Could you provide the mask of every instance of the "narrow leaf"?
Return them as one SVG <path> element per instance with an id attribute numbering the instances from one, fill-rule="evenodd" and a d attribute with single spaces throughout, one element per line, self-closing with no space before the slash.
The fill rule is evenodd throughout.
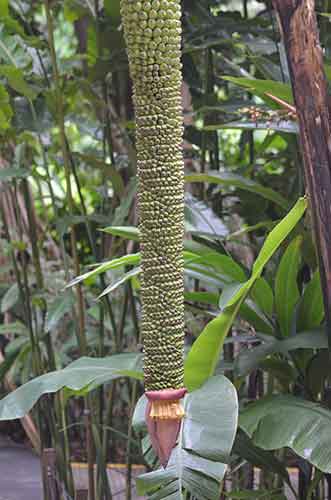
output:
<path id="1" fill-rule="evenodd" d="M 241 305 L 247 296 L 252 287 L 260 276 L 264 267 L 284 240 L 290 233 L 299 221 L 304 213 L 307 205 L 306 198 L 300 198 L 292 209 L 288 214 L 271 232 L 266 239 L 264 244 L 254 264 L 251 278 L 245 283 L 235 289 L 220 315 L 209 323 L 194 343 L 186 359 L 185 366 L 185 386 L 191 391 L 201 386 L 214 372 L 220 357 L 224 341 L 237 315 Z"/>
<path id="2" fill-rule="evenodd" d="M 185 176 L 185 181 L 194 183 L 199 182 L 205 182 L 233 187 L 251 192 L 259 195 L 277 204 L 285 210 L 287 210 L 289 206 L 288 201 L 275 191 L 270 188 L 265 187 L 258 183 L 252 180 L 239 175 L 227 172 L 208 172 L 210 173 L 194 174 L 189 174 Z"/>

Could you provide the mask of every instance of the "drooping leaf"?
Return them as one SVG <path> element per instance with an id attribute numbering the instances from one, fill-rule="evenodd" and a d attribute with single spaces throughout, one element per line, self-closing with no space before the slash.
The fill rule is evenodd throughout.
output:
<path id="1" fill-rule="evenodd" d="M 279 340 L 267 335 L 262 336 L 259 334 L 259 339 L 264 341 L 258 346 L 251 349 L 246 349 L 240 352 L 235 361 L 235 370 L 238 376 L 246 375 L 259 366 L 260 362 L 273 354 L 279 353 L 286 354 L 291 351 L 299 349 L 322 349 L 327 348 L 327 338 L 324 330 L 323 329 L 307 331 L 287 338 L 283 340 Z"/>
<path id="2" fill-rule="evenodd" d="M 168 499 L 182 498 L 182 487 L 200 500 L 215 500 L 219 498 L 220 482 L 223 478 L 226 470 L 226 463 L 230 454 L 236 432 L 238 404 L 236 391 L 228 379 L 222 376 L 212 378 L 200 389 L 186 396 L 184 400 L 185 416 L 177 445 L 172 454 L 167 468 L 142 475 L 137 480 L 137 487 L 139 494 L 144 495 L 148 494 L 149 498 Z M 140 401 L 137 407 L 136 415 L 134 419 L 136 425 L 141 430 L 145 412 L 144 401 Z M 218 419 L 222 414 L 222 422 Z"/>
<path id="3" fill-rule="evenodd" d="M 280 106 L 275 106 L 275 102 L 266 95 L 266 93 L 272 94 L 272 95 L 289 103 L 293 103 L 293 97 L 290 85 L 281 82 L 270 80 L 264 80 L 236 77 L 224 76 L 223 79 L 250 90 L 251 92 L 260 97 L 272 107 L 278 107 Z"/>
<path id="4" fill-rule="evenodd" d="M 325 473 L 331 473 L 331 435 L 329 431 L 331 424 L 331 411 L 307 400 L 291 396 L 274 396 L 261 399 L 257 402 L 247 406 L 241 413 L 239 423 L 241 428 L 252 438 L 255 445 L 266 450 L 274 450 L 286 447 L 291 448 L 294 452 Z"/>
<path id="5" fill-rule="evenodd" d="M 300 265 L 301 257 L 300 251 L 302 243 L 302 237 L 298 235 L 290 244 L 286 250 L 281 260 L 277 271 L 275 283 L 275 303 L 278 321 L 279 322 L 282 335 L 286 337 L 290 335 L 293 320 L 293 316 L 296 304 L 298 303 L 300 296 L 297 283 L 297 277 Z"/>
<path id="6" fill-rule="evenodd" d="M 28 413 L 42 395 L 57 392 L 63 388 L 67 388 L 75 391 L 79 391 L 90 386 L 94 389 L 98 386 L 116 378 L 125 377 L 131 377 L 139 380 L 142 379 L 141 362 L 141 354 L 131 353 L 125 353 L 103 358 L 92 358 L 84 357 L 77 360 L 67 366 L 66 368 L 40 376 L 28 382 L 11 393 L 0 401 L 0 420 L 11 420 L 23 417 L 24 415 Z"/>
<path id="7" fill-rule="evenodd" d="M 114 259 L 110 261 L 103 263 L 94 269 L 84 274 L 73 279 L 66 287 L 71 287 L 76 285 L 81 282 L 95 277 L 110 270 L 118 269 L 124 266 L 130 266 L 139 264 L 140 260 L 140 254 L 133 254 Z"/>
<path id="8" fill-rule="evenodd" d="M 141 273 L 141 269 L 140 267 L 136 267 L 130 271 L 123 273 L 120 277 L 115 280 L 99 295 L 99 299 L 110 293 L 120 286 L 133 278 L 137 276 Z"/>
<path id="9" fill-rule="evenodd" d="M 186 175 L 185 178 L 186 182 L 204 182 L 222 185 L 232 187 L 230 186 L 257 194 L 277 204 L 285 210 L 287 210 L 289 206 L 289 202 L 278 193 L 272 189 L 264 186 L 248 178 L 228 172 L 214 172 L 210 171 L 209 173 L 191 174 Z"/>
<path id="10" fill-rule="evenodd" d="M 301 198 L 287 215 L 271 232 L 266 239 L 254 264 L 251 276 L 245 283 L 233 287 L 222 312 L 219 316 L 207 324 L 205 328 L 193 345 L 186 359 L 185 366 L 185 385 L 189 390 L 193 390 L 199 387 L 213 374 L 219 360 L 224 341 L 237 315 L 241 305 L 245 299 L 258 278 L 260 277 L 264 267 L 284 240 L 290 233 L 299 221 L 304 213 L 307 205 L 306 198 Z"/>

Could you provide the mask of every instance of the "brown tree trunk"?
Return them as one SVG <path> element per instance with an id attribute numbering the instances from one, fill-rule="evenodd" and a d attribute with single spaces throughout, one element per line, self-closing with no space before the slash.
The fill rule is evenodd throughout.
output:
<path id="1" fill-rule="evenodd" d="M 315 239 L 319 260 L 324 299 L 326 320 L 328 329 L 329 347 L 331 346 L 331 228 L 331 137 L 330 116 L 327 101 L 327 83 L 323 66 L 323 57 L 319 39 L 314 0 L 273 0 L 273 4 L 278 16 L 287 56 L 300 130 L 300 136 L 304 165 L 306 182 L 314 227 Z"/>

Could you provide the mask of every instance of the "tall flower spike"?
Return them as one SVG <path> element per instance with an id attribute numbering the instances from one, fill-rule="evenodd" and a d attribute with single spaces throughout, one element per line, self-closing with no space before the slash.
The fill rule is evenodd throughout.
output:
<path id="1" fill-rule="evenodd" d="M 163 465 L 167 464 L 172 449 L 176 442 L 183 415 L 180 400 L 186 391 L 183 387 L 184 303 L 183 268 L 184 200 L 182 143 L 181 72 L 181 11 L 180 0 L 121 0 L 121 9 L 131 77 L 133 82 L 136 119 L 136 137 L 138 180 L 138 200 L 141 238 L 142 272 L 141 292 L 142 300 L 142 330 L 145 356 L 144 367 L 146 393 L 149 401 L 146 418 L 153 446 Z"/>

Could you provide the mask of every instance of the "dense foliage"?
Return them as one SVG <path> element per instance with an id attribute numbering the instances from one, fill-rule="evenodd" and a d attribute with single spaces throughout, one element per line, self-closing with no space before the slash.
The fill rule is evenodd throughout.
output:
<path id="1" fill-rule="evenodd" d="M 314 499 L 331 498 L 330 367 L 321 286 L 304 183 L 296 117 L 283 103 L 293 104 L 286 58 L 270 2 L 247 0 L 183 0 L 183 84 L 185 187 L 185 233 L 183 259 L 185 270 L 185 385 L 190 391 L 184 402 L 186 417 L 168 468 L 149 472 L 158 466 L 145 433 L 140 320 L 141 316 L 139 237 L 136 203 L 136 143 L 132 93 L 118 0 L 0 1 L 0 123 L 1 243 L 0 410 L 1 430 L 10 431 L 7 421 L 19 418 L 35 449 L 56 448 L 58 474 L 64 490 L 74 499 L 70 461 L 77 458 L 97 463 L 96 498 L 111 499 L 111 488 L 106 475 L 107 461 L 127 462 L 127 498 L 131 497 L 132 463 L 146 464 L 146 473 L 136 482 L 140 492 L 154 498 L 225 498 Z M 316 2 L 326 73 L 330 77 L 330 1 Z M 166 281 L 170 294 L 177 295 L 179 285 Z M 299 482 L 287 472 L 290 465 L 298 470 Z M 178 124 L 165 105 L 164 116 Z M 155 245 L 162 250 L 162 241 L 155 236 Z M 164 51 L 173 40 L 163 39 Z"/>

